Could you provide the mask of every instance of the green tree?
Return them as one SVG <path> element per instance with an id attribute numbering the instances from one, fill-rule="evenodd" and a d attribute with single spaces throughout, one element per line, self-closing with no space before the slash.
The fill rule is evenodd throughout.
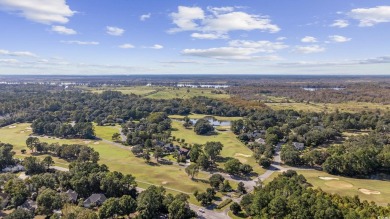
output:
<path id="1" fill-rule="evenodd" d="M 219 189 L 220 185 L 221 183 L 222 185 L 225 179 L 221 174 L 214 174 L 209 178 L 209 182 L 212 188 Z"/>
<path id="2" fill-rule="evenodd" d="M 200 169 L 198 164 L 191 164 L 185 168 L 185 172 L 186 172 L 188 176 L 191 176 L 191 179 L 195 179 L 193 178 L 199 173 L 199 169 Z"/>
<path id="3" fill-rule="evenodd" d="M 27 147 L 32 151 L 30 152 L 34 152 L 34 150 L 38 145 L 39 143 L 40 145 L 40 141 L 39 138 L 35 137 L 29 137 L 28 139 L 27 137 L 26 143 Z"/>
<path id="4" fill-rule="evenodd" d="M 200 154 L 204 153 L 202 151 L 202 146 L 198 144 L 194 144 L 191 148 L 190 152 L 189 153 L 190 161 L 192 162 L 196 162 L 198 159 L 200 155 Z"/>
<path id="5" fill-rule="evenodd" d="M 61 197 L 60 194 L 55 191 L 51 189 L 45 189 L 38 195 L 37 200 L 38 211 L 43 214 L 48 215 L 49 215 L 53 214 L 53 210 L 61 209 L 63 205 L 63 202 Z"/>
<path id="6" fill-rule="evenodd" d="M 139 197 L 137 199 L 137 210 L 139 214 L 139 218 L 144 219 L 157 218 L 160 212 L 160 210 L 164 208 L 163 204 L 165 192 L 165 189 L 162 187 L 150 186 L 149 188 L 144 191 L 140 193 Z"/>
<path id="7" fill-rule="evenodd" d="M 44 164 L 36 157 L 25 157 L 23 161 L 24 166 L 26 170 L 26 173 L 29 174 L 33 175 L 34 174 L 44 173 L 46 169 Z"/>
<path id="8" fill-rule="evenodd" d="M 119 141 L 121 136 L 120 133 L 115 133 L 112 135 L 112 139 L 114 142 L 118 142 Z"/>
<path id="9" fill-rule="evenodd" d="M 47 169 L 51 168 L 49 167 L 51 166 L 55 164 L 55 163 L 52 157 L 51 156 L 47 156 L 43 159 L 42 163 L 47 166 Z"/>
<path id="10" fill-rule="evenodd" d="M 116 198 L 108 198 L 99 209 L 99 214 L 98 212 L 99 218 L 110 218 L 120 214 L 120 209 L 119 200 Z"/>
<path id="11" fill-rule="evenodd" d="M 245 186 L 243 182 L 239 182 L 237 188 L 237 192 L 242 195 L 247 193 Z"/>
<path id="12" fill-rule="evenodd" d="M 241 210 L 241 208 L 239 204 L 235 202 L 234 202 L 230 205 L 230 209 L 234 215 L 237 215 Z"/>
<path id="13" fill-rule="evenodd" d="M 153 155 L 157 162 L 159 162 L 159 157 L 160 159 L 163 155 L 163 149 L 161 147 L 157 146 L 156 148 L 155 146 L 154 153 Z"/>
<path id="14" fill-rule="evenodd" d="M 259 164 L 264 168 L 269 168 L 271 165 L 271 161 L 270 159 L 265 157 L 261 157 L 259 160 Z"/>
<path id="15" fill-rule="evenodd" d="M 220 153 L 223 147 L 222 143 L 218 142 L 206 142 L 204 149 L 205 154 L 213 164 L 215 162 L 217 157 Z"/>
<path id="16" fill-rule="evenodd" d="M 200 119 L 195 123 L 194 128 L 194 130 L 196 134 L 201 135 L 209 134 L 209 133 L 214 131 L 214 127 L 212 126 L 208 120 L 204 119 Z"/>
<path id="17" fill-rule="evenodd" d="M 11 201 L 10 199 L 11 204 L 15 206 L 15 207 L 19 206 L 24 203 L 27 198 L 30 194 L 30 192 L 29 190 L 22 180 L 21 180 L 17 178 L 9 180 L 5 183 L 4 190 L 5 192 L 11 196 Z"/>
<path id="18" fill-rule="evenodd" d="M 240 173 L 240 166 L 242 165 L 240 161 L 237 159 L 234 158 L 229 160 L 224 164 L 225 168 L 225 171 L 230 174 L 232 175 L 236 175 Z"/>
<path id="19" fill-rule="evenodd" d="M 34 219 L 34 216 L 33 212 L 26 210 L 22 208 L 18 208 L 13 211 L 13 212 L 3 218 L 6 219 Z"/>
<path id="20" fill-rule="evenodd" d="M 198 158 L 196 162 L 203 170 L 207 170 L 209 169 L 211 164 L 210 163 L 209 159 L 205 156 L 207 155 L 201 154 Z"/>

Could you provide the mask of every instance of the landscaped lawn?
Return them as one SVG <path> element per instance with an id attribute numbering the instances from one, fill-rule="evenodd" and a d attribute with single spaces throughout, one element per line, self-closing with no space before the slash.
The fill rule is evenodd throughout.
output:
<path id="1" fill-rule="evenodd" d="M 191 144 L 197 143 L 200 144 L 204 144 L 209 141 L 214 141 L 221 142 L 224 146 L 221 152 L 221 156 L 227 158 L 227 157 L 239 159 L 242 163 L 246 163 L 252 166 L 255 172 L 260 175 L 266 171 L 257 164 L 255 160 L 252 156 L 253 152 L 237 139 L 235 135 L 230 131 L 226 131 L 220 132 L 216 135 L 204 136 L 198 135 L 191 129 L 187 129 L 183 127 L 182 122 L 178 121 L 172 121 L 172 126 L 174 130 L 171 135 L 177 137 L 175 138 L 185 139 L 185 142 Z M 226 120 L 230 117 L 218 117 L 222 120 Z M 219 163 L 221 167 L 223 167 L 223 163 Z M 178 118 L 177 116 L 173 116 L 174 118 Z M 190 116 L 190 118 L 196 118 L 191 116 Z"/>
<path id="2" fill-rule="evenodd" d="M 386 206 L 390 201 L 390 181 L 378 180 L 364 179 L 360 179 L 350 178 L 332 175 L 326 173 L 322 171 L 312 170 L 304 170 L 300 171 L 296 171 L 300 174 L 304 175 L 308 182 L 312 184 L 316 188 L 320 187 L 323 191 L 327 192 L 341 195 L 346 196 L 353 196 L 358 195 L 362 200 L 373 201 L 380 205 Z M 361 189 L 366 189 L 374 191 L 379 191 L 381 194 L 364 194 L 358 190 Z M 323 180 L 318 177 L 329 177 L 338 178 L 338 180 Z"/>
<path id="3" fill-rule="evenodd" d="M 39 137 L 42 142 L 66 144 L 83 144 L 94 148 L 100 155 L 100 159 L 99 163 L 106 164 L 111 171 L 119 171 L 126 174 L 131 174 L 135 176 L 141 187 L 146 188 L 152 184 L 164 186 L 170 192 L 175 191 L 173 189 L 191 194 L 196 190 L 203 191 L 210 185 L 199 181 L 194 181 L 189 178 L 185 172 L 183 167 L 175 165 L 156 165 L 155 163 L 152 165 L 146 164 L 144 159 L 135 157 L 128 149 L 123 149 L 108 142 L 102 141 L 97 141 L 81 139 L 58 139 L 43 137 Z M 25 142 L 31 132 L 30 124 L 25 123 L 21 124 L 15 124 L 11 126 L 0 128 L 0 141 L 13 144 L 16 157 L 21 157 L 29 156 L 30 152 L 26 146 Z M 55 165 L 63 167 L 67 167 L 67 161 L 60 159 L 54 157 Z M 196 179 L 208 179 L 210 175 L 200 172 Z M 104 127 L 96 127 L 97 133 L 99 133 L 105 129 L 110 129 L 115 127 L 106 126 Z M 28 151 L 26 155 L 21 154 L 21 149 L 25 149 Z M 235 184 L 231 181 L 231 185 L 235 188 Z M 43 157 L 47 155 L 42 155 L 39 157 Z M 153 158 L 151 162 L 155 162 Z"/>

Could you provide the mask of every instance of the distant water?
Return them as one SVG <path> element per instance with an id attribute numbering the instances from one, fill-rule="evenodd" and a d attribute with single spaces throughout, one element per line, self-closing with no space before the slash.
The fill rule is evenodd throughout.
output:
<path id="1" fill-rule="evenodd" d="M 213 117 L 207 117 L 209 116 L 203 118 L 207 120 L 214 126 L 230 126 L 231 124 L 231 122 L 229 121 L 218 120 Z M 190 119 L 190 121 L 194 124 L 200 119 Z M 185 121 L 182 119 L 174 119 L 180 121 Z"/>
<path id="2" fill-rule="evenodd" d="M 335 90 L 340 91 L 338 90 L 343 90 L 346 88 L 340 88 L 336 87 L 332 88 L 315 88 L 305 87 L 301 89 L 304 89 L 302 90 L 311 91 L 321 90 L 328 89 Z"/>
<path id="3" fill-rule="evenodd" d="M 180 87 L 181 87 L 200 88 L 198 87 L 203 88 L 228 88 L 229 86 L 230 85 L 225 85 L 209 84 L 199 84 L 201 85 L 189 84 L 179 83 L 175 86 Z"/>

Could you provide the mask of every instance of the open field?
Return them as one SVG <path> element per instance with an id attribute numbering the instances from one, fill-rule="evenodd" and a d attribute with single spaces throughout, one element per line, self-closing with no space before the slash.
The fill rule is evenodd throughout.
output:
<path id="1" fill-rule="evenodd" d="M 311 170 L 305 170 L 301 171 L 296 171 L 300 174 L 304 175 L 308 182 L 312 184 L 316 188 L 320 187 L 323 191 L 335 194 L 346 196 L 351 196 L 358 195 L 362 200 L 373 201 L 380 205 L 386 206 L 390 201 L 390 181 L 377 180 L 365 179 L 357 179 L 338 176 L 331 175 L 321 171 Z M 375 191 L 380 192 L 380 194 L 365 194 L 358 189 L 363 189 Z M 327 177 L 338 178 L 338 180 L 327 180 L 321 179 L 318 177 Z"/>
<path id="2" fill-rule="evenodd" d="M 96 124 L 94 124 L 95 126 L 95 134 L 100 138 L 111 141 L 112 139 L 112 135 L 115 133 L 120 133 L 120 129 L 121 127 L 120 125 L 110 126 L 96 126 Z"/>
<path id="3" fill-rule="evenodd" d="M 219 99 L 224 98 L 230 98 L 230 95 L 226 94 L 215 94 L 210 92 L 216 89 L 208 88 L 185 88 L 167 87 L 145 86 L 135 86 L 133 87 L 101 87 L 97 88 L 81 87 L 82 89 L 90 91 L 96 93 L 101 93 L 106 90 L 119 91 L 125 94 L 134 94 L 143 96 L 144 98 L 159 99 L 171 99 L 175 98 L 186 99 L 191 98 L 197 96 L 205 96 L 211 98 L 215 98 Z"/>
<path id="4" fill-rule="evenodd" d="M 239 159 L 242 163 L 246 163 L 252 166 L 256 173 L 261 174 L 266 171 L 258 165 L 252 155 L 252 151 L 236 138 L 236 136 L 230 131 L 218 132 L 218 135 L 204 136 L 198 135 L 191 129 L 185 129 L 180 121 L 172 121 L 172 126 L 175 131 L 172 131 L 172 136 L 175 136 L 176 138 L 185 139 L 185 142 L 191 144 L 197 143 L 199 144 L 203 144 L 209 141 L 217 141 L 221 142 L 224 146 L 223 150 L 221 152 L 222 157 L 229 158 L 227 157 L 235 158 Z M 226 119 L 223 117 L 219 117 L 223 120 Z"/>
<path id="5" fill-rule="evenodd" d="M 81 139 L 57 139 L 42 137 L 39 139 L 44 142 L 53 143 L 57 142 L 61 144 L 86 144 L 98 151 L 100 155 L 100 159 L 99 163 L 105 164 L 109 167 L 111 171 L 119 171 L 126 174 L 131 174 L 136 177 L 140 184 L 140 186 L 145 188 L 149 186 L 150 184 L 161 185 L 167 188 L 169 193 L 174 189 L 192 194 L 195 190 L 204 191 L 209 185 L 200 181 L 192 181 L 187 175 L 184 170 L 184 167 L 180 167 L 175 165 L 147 165 L 142 158 L 137 158 L 128 150 L 120 148 L 106 141 L 93 141 Z M 11 126 L 14 128 L 9 128 L 10 126 L 4 127 L 0 129 L 0 141 L 13 144 L 17 157 L 27 156 L 30 152 L 25 145 L 25 142 L 31 132 L 28 128 L 30 127 L 30 124 L 24 123 L 22 124 L 15 124 Z M 56 165 L 66 167 L 68 162 L 59 158 L 54 158 Z M 196 179 L 208 179 L 208 175 L 200 172 Z M 27 149 L 27 155 L 22 155 L 20 151 L 22 149 Z M 97 128 L 99 134 L 101 128 Z M 104 129 L 110 127 L 102 127 Z"/>
<path id="6" fill-rule="evenodd" d="M 307 112 L 332 112 L 337 109 L 341 112 L 359 112 L 364 110 L 367 111 L 374 111 L 378 109 L 382 111 L 387 111 L 390 109 L 390 105 L 385 105 L 376 103 L 358 102 L 333 103 L 300 103 L 292 102 L 288 103 L 284 102 L 274 102 L 272 103 L 265 103 L 266 105 L 275 110 L 288 109 L 292 109 L 297 111 L 301 110 Z"/>

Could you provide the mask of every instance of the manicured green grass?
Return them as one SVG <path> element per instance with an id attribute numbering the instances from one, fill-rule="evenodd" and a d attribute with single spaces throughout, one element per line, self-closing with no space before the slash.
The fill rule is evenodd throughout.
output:
<path id="1" fill-rule="evenodd" d="M 183 167 L 175 165 L 164 165 L 156 164 L 152 158 L 152 165 L 147 164 L 142 158 L 135 157 L 129 150 L 118 147 L 104 141 L 94 141 L 78 139 L 56 139 L 43 137 L 39 137 L 42 142 L 66 144 L 83 144 L 94 148 L 100 155 L 100 159 L 99 163 L 106 164 L 111 171 L 119 171 L 126 174 L 131 174 L 136 177 L 141 187 L 146 188 L 151 184 L 163 186 L 167 188 L 168 192 L 173 193 L 174 189 L 191 194 L 196 190 L 203 191 L 210 185 L 199 180 L 192 181 L 187 175 Z M 26 147 L 25 142 L 31 132 L 31 131 L 27 129 L 31 125 L 26 123 L 24 124 L 15 124 L 16 127 L 11 129 L 8 127 L 0 128 L 0 141 L 13 144 L 17 157 L 29 156 L 30 151 Z M 67 167 L 68 162 L 62 159 L 54 158 L 56 165 L 63 167 Z M 207 180 L 210 175 L 203 173 L 199 173 L 196 179 L 202 179 Z M 97 128 L 99 134 L 106 129 L 114 128 L 115 127 L 106 127 Z M 19 151 L 25 148 L 28 152 L 24 155 Z M 232 182 L 230 182 L 234 189 L 237 185 Z M 46 155 L 40 155 L 43 157 Z"/>
<path id="2" fill-rule="evenodd" d="M 111 141 L 114 133 L 120 133 L 120 129 L 121 127 L 120 125 L 110 126 L 96 126 L 96 124 L 94 124 L 95 132 L 96 136 L 98 136 L 100 138 Z"/>
<path id="3" fill-rule="evenodd" d="M 218 132 L 218 135 L 204 136 L 198 135 L 191 129 L 185 129 L 180 121 L 172 121 L 172 126 L 175 131 L 172 131 L 172 136 L 175 136 L 176 138 L 185 139 L 185 143 L 193 144 L 197 143 L 200 144 L 204 144 L 209 141 L 214 141 L 221 142 L 224 146 L 221 152 L 221 156 L 226 158 L 230 157 L 231 158 L 235 158 L 239 159 L 242 163 L 246 163 L 252 166 L 255 172 L 260 175 L 266 171 L 258 165 L 255 160 L 252 156 L 253 152 L 237 139 L 235 135 L 230 131 Z M 223 164 L 219 162 L 219 166 L 223 168 Z"/>
<path id="4" fill-rule="evenodd" d="M 85 87 L 81 87 L 82 89 L 90 91 L 96 93 L 101 93 L 104 91 L 110 90 L 115 91 L 119 91 L 123 93 L 123 94 L 127 94 L 144 95 L 148 94 L 152 92 L 156 91 L 156 88 L 144 86 L 125 87 L 111 87 L 107 86 L 105 87 L 93 88 Z"/>
<path id="5" fill-rule="evenodd" d="M 171 99 L 175 98 L 186 99 L 191 98 L 197 96 L 204 96 L 206 97 L 219 99 L 226 98 L 230 98 L 230 95 L 226 94 L 215 94 L 210 92 L 214 90 L 215 89 L 207 88 L 175 88 L 166 87 L 159 89 L 159 91 L 150 95 L 145 96 L 146 98 L 157 99 Z"/>
<path id="6" fill-rule="evenodd" d="M 157 99 L 171 99 L 175 98 L 186 99 L 191 98 L 197 96 L 202 96 L 219 99 L 226 98 L 230 98 L 230 95 L 226 94 L 216 94 L 211 92 L 216 89 L 208 88 L 183 88 L 169 87 L 147 86 L 142 86 L 120 87 L 110 87 L 105 87 L 94 88 L 86 87 L 79 87 L 82 89 L 92 92 L 97 93 L 101 93 L 106 90 L 119 91 L 125 94 L 133 94 L 140 95 L 146 98 Z"/>
<path id="7" fill-rule="evenodd" d="M 353 196 L 358 195 L 362 200 L 373 201 L 380 205 L 384 206 L 390 203 L 390 181 L 379 180 L 363 179 L 357 179 L 337 176 L 331 175 L 321 171 L 311 170 L 303 170 L 301 171 L 296 171 L 300 174 L 304 175 L 308 182 L 312 184 L 316 188 L 320 187 L 323 191 L 327 192 L 341 195 L 346 196 Z M 359 191 L 360 188 L 367 189 L 375 191 L 378 191 L 382 194 L 377 195 L 373 194 L 369 195 L 363 193 Z M 323 180 L 318 177 L 332 177 L 340 179 L 338 180 Z"/>

